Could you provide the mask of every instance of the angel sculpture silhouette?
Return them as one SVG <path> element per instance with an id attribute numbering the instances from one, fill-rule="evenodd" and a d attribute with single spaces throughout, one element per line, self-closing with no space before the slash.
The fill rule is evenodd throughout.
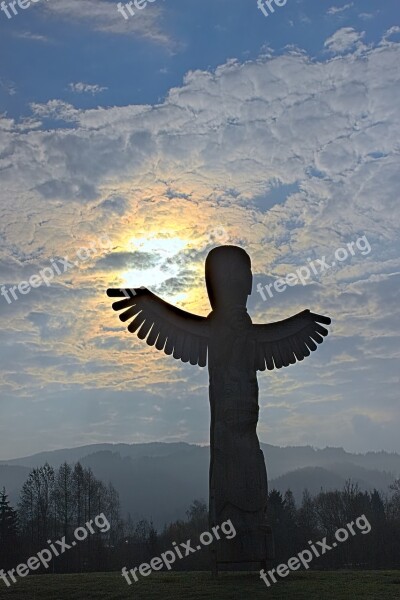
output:
<path id="1" fill-rule="evenodd" d="M 119 317 L 123 322 L 129 321 L 128 330 L 159 350 L 182 361 L 209 368 L 209 395 L 211 414 L 210 437 L 209 504 L 210 528 L 215 528 L 230 519 L 237 533 L 231 540 L 221 540 L 213 544 L 213 572 L 217 572 L 219 563 L 259 562 L 263 564 L 271 557 L 270 531 L 266 519 L 268 489 L 266 468 L 256 431 L 259 413 L 257 371 L 280 369 L 302 360 L 316 349 L 328 332 L 321 324 L 330 325 L 330 318 L 305 310 L 289 318 L 269 324 L 253 324 L 246 308 L 247 299 L 252 289 L 252 274 L 250 257 L 241 247 L 225 245 L 212 249 L 206 258 L 205 269 L 206 286 L 212 310 L 207 317 L 192 314 L 171 305 L 144 288 L 107 290 L 108 297 L 120 299 L 112 304 L 114 311 L 122 311 Z"/>

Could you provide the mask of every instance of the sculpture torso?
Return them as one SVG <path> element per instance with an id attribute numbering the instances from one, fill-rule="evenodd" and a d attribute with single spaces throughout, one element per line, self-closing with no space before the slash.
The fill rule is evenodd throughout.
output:
<path id="1" fill-rule="evenodd" d="M 264 462 L 256 432 L 259 411 L 258 402 L 258 386 L 254 361 L 254 343 L 250 338 L 251 320 L 244 307 L 236 307 L 230 310 L 211 313 L 208 318 L 212 329 L 209 357 L 211 422 L 211 443 L 212 453 L 210 482 L 214 492 L 215 510 L 217 516 L 228 502 L 244 511 L 258 511 L 266 505 L 267 486 Z M 213 486 L 214 480 L 218 482 L 218 486 Z"/>

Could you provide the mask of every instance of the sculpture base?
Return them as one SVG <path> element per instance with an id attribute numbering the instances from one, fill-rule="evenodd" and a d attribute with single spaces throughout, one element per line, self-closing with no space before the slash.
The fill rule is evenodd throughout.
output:
<path id="1" fill-rule="evenodd" d="M 267 562 L 273 560 L 275 555 L 273 535 L 272 528 L 266 524 L 255 529 L 241 530 L 232 540 L 220 540 L 213 550 L 213 575 L 217 577 L 219 565 L 231 565 L 233 570 L 237 570 L 237 565 L 248 563 L 258 563 L 263 569 L 267 564 Z"/>

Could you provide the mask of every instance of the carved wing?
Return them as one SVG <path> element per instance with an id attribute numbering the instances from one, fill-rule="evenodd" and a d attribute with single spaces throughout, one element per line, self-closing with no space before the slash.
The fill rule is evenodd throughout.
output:
<path id="1" fill-rule="evenodd" d="M 262 371 L 266 369 L 270 370 L 288 366 L 302 360 L 317 348 L 317 344 L 321 343 L 329 331 L 319 323 L 327 325 L 331 324 L 331 318 L 313 313 L 307 309 L 287 319 L 269 324 L 253 324 L 254 339 L 256 343 L 256 369 Z"/>
<path id="2" fill-rule="evenodd" d="M 166 302 L 145 288 L 136 288 L 132 289 L 107 289 L 107 295 L 112 298 L 121 298 L 112 304 L 112 308 L 116 311 L 124 311 L 118 316 L 123 323 L 131 319 L 127 329 L 132 333 L 136 332 L 139 339 L 146 339 L 147 344 L 163 351 L 167 354 L 193 365 L 206 366 L 209 334 L 209 325 L 206 318 L 182 310 Z"/>

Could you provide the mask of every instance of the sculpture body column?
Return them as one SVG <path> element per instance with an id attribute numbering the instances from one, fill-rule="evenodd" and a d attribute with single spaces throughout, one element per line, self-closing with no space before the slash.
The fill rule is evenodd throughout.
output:
<path id="1" fill-rule="evenodd" d="M 211 313 L 209 317 L 211 325 L 211 337 L 209 357 L 211 425 L 210 430 L 210 526 L 217 526 L 230 518 L 237 532 L 236 538 L 219 542 L 215 548 L 217 562 L 262 561 L 266 559 L 266 527 L 267 477 L 263 453 L 260 447 L 256 431 L 259 410 L 258 401 L 258 386 L 254 362 L 254 343 L 250 338 L 252 323 L 245 309 L 241 308 L 224 314 Z"/>

